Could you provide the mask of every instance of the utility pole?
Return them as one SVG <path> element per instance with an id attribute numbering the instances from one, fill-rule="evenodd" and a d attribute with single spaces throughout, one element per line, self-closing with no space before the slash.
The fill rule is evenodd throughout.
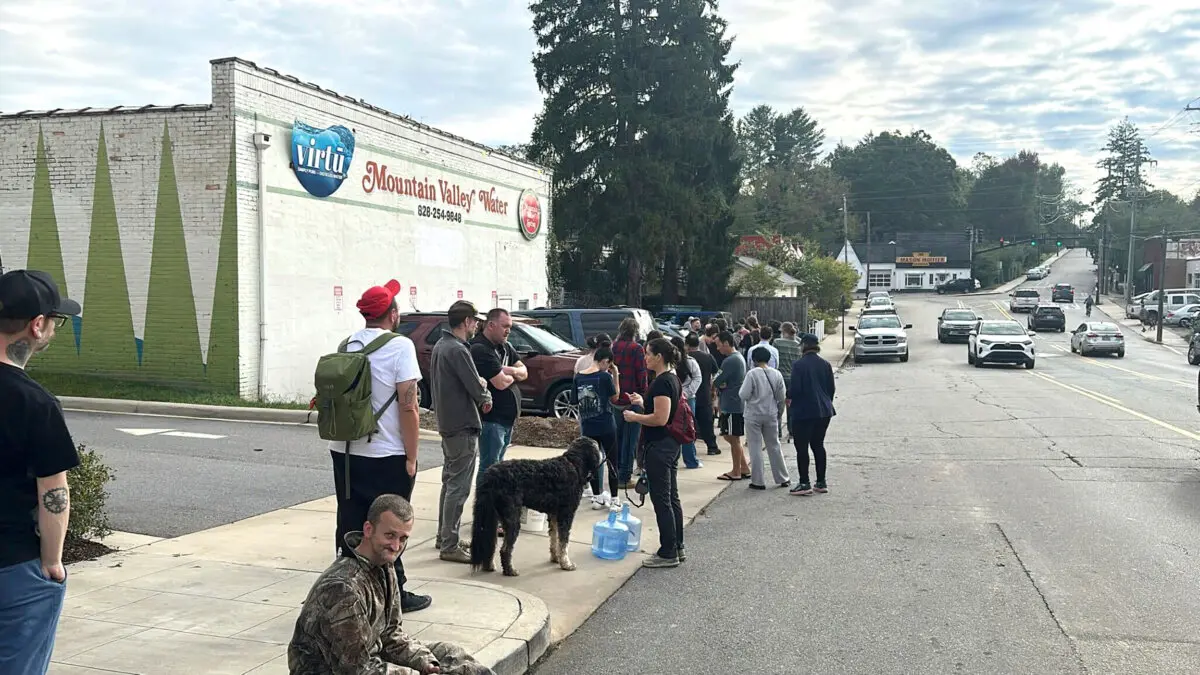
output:
<path id="1" fill-rule="evenodd" d="M 848 234 L 848 212 L 847 197 L 843 193 L 843 205 L 842 209 L 843 213 L 844 243 L 844 264 L 848 265 L 848 256 L 850 244 Z M 845 349 L 846 331 L 847 298 L 843 294 L 841 305 L 842 309 L 841 326 L 841 347 Z"/>
<path id="2" fill-rule="evenodd" d="M 869 211 L 866 213 L 867 219 L 867 231 L 866 254 L 866 261 L 865 265 L 866 275 L 866 292 L 869 297 L 871 291 L 870 286 L 871 281 L 870 272 L 872 244 L 871 237 L 871 215 Z"/>
<path id="3" fill-rule="evenodd" d="M 1162 344 L 1163 330 L 1164 304 L 1165 288 L 1165 278 L 1167 258 L 1167 235 L 1166 224 L 1164 223 L 1162 228 L 1160 266 L 1158 273 L 1159 277 L 1158 282 L 1158 303 L 1156 323 L 1156 342 Z"/>
<path id="4" fill-rule="evenodd" d="M 1134 255 L 1134 244 L 1135 240 L 1134 229 L 1137 193 L 1135 192 L 1131 195 L 1130 208 L 1130 229 L 1128 242 L 1127 265 L 1125 272 L 1124 295 L 1124 306 L 1128 307 L 1131 302 L 1132 294 Z"/>

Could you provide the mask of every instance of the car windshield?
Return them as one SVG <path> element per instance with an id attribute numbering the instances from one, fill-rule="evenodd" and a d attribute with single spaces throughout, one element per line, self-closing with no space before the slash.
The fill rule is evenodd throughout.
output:
<path id="1" fill-rule="evenodd" d="M 519 332 L 531 343 L 547 353 L 559 353 L 573 351 L 578 348 L 554 334 L 539 327 L 520 324 L 513 324 L 513 332 Z"/>
<path id="2" fill-rule="evenodd" d="M 1057 307 L 1040 307 L 1037 309 L 1037 313 L 1042 314 L 1062 314 L 1063 312 L 1061 308 Z"/>
<path id="3" fill-rule="evenodd" d="M 858 329 L 895 328 L 900 328 L 902 327 L 898 317 L 891 315 L 886 316 L 879 316 L 865 317 L 859 322 Z"/>
<path id="4" fill-rule="evenodd" d="M 984 323 L 980 332 L 984 334 L 995 335 L 1022 335 L 1026 334 L 1026 329 L 1016 323 L 1003 322 L 1005 323 Z"/>
<path id="5" fill-rule="evenodd" d="M 1032 297 L 1039 297 L 1038 291 L 1033 290 L 1020 290 L 1015 293 L 1016 297 L 1023 297 L 1027 298 Z"/>
<path id="6" fill-rule="evenodd" d="M 878 297 L 870 299 L 869 304 L 872 306 L 879 306 L 890 305 L 891 303 L 890 299 L 886 297 Z"/>
<path id="7" fill-rule="evenodd" d="M 1061 290 L 1065 289 L 1068 290 L 1072 287 L 1071 286 L 1070 284 L 1058 284 L 1057 283 L 1056 288 Z"/>
<path id="8" fill-rule="evenodd" d="M 973 311 L 955 311 L 953 312 L 947 312 L 944 316 L 944 320 L 949 321 L 973 321 L 978 318 Z"/>

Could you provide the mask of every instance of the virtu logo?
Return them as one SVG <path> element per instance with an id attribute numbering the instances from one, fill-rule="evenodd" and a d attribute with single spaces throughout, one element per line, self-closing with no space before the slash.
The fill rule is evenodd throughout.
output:
<path id="1" fill-rule="evenodd" d="M 298 180 L 307 192 L 318 198 L 328 197 L 338 190 L 348 174 L 352 160 L 355 142 L 352 132 L 344 126 L 334 126 L 324 129 L 319 129 L 297 121 L 293 125 L 291 154 L 293 169 Z"/>

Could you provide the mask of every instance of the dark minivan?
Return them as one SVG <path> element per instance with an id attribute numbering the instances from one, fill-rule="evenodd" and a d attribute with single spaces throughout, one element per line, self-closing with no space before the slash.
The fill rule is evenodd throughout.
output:
<path id="1" fill-rule="evenodd" d="M 1054 305 L 1039 305 L 1030 312 L 1027 322 L 1027 325 L 1030 330 L 1038 331 L 1043 329 L 1061 332 L 1065 332 L 1065 314 L 1061 307 Z"/>

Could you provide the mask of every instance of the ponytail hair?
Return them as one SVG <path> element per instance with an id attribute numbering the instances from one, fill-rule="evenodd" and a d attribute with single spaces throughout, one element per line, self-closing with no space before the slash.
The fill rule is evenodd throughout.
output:
<path id="1" fill-rule="evenodd" d="M 611 347 L 612 343 L 612 339 L 608 334 L 602 333 L 587 338 L 586 345 L 590 350 L 595 350 L 603 346 L 607 346 Z"/>
<path id="2" fill-rule="evenodd" d="M 687 363 L 687 352 L 684 340 L 676 336 L 672 336 L 669 341 L 677 352 L 678 361 L 675 364 L 675 371 L 681 383 L 689 379 L 691 375 Z"/>

